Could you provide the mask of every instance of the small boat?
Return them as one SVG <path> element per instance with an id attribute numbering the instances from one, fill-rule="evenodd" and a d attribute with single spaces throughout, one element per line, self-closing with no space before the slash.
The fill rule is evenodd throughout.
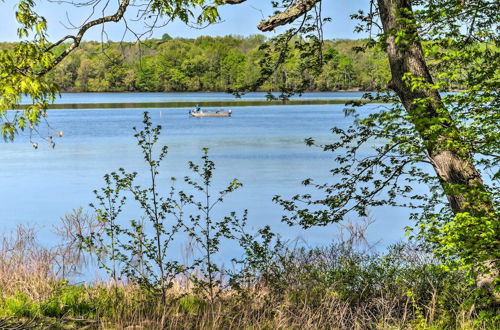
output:
<path id="1" fill-rule="evenodd" d="M 214 112 L 202 111 L 191 110 L 189 113 L 190 116 L 195 117 L 231 117 L 232 111 L 233 110 L 224 111 L 218 110 Z"/>

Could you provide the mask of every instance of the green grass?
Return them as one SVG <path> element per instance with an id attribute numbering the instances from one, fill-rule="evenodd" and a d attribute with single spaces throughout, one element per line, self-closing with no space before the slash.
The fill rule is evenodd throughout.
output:
<path id="1" fill-rule="evenodd" d="M 189 277 L 182 280 L 170 290 L 167 301 L 163 302 L 158 290 L 130 284 L 91 283 L 84 285 L 72 285 L 62 281 L 56 284 L 56 289 L 38 298 L 13 290 L 8 294 L 0 294 L 0 319 L 7 319 L 10 327 L 29 324 L 57 329 L 77 329 L 83 327 L 110 329 L 130 328 L 147 329 L 224 329 L 228 328 L 241 329 L 355 328 L 388 329 L 500 329 L 498 306 L 482 300 L 480 293 L 472 294 L 476 289 L 468 280 L 466 274 L 458 271 L 446 271 L 441 267 L 434 265 L 435 261 L 402 246 L 397 246 L 382 255 L 347 250 L 334 246 L 322 248 L 290 250 L 280 256 L 267 273 L 258 275 L 238 287 L 224 287 L 216 301 L 212 302 L 208 297 L 185 286 Z"/>

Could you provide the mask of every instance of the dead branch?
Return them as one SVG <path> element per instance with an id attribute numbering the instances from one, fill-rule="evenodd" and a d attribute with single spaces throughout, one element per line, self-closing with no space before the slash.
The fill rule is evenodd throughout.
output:
<path id="1" fill-rule="evenodd" d="M 295 3 L 284 11 L 279 13 L 272 17 L 259 23 L 257 27 L 261 31 L 265 32 L 274 30 L 277 26 L 285 25 L 291 23 L 301 16 L 305 14 L 313 8 L 320 0 L 300 0 Z"/>

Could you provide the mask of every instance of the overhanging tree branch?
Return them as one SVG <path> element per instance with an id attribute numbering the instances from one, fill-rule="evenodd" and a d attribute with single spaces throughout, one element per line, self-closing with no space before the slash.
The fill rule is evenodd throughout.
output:
<path id="1" fill-rule="evenodd" d="M 321 0 L 300 0 L 295 3 L 283 12 L 279 13 L 268 19 L 261 22 L 257 27 L 261 31 L 265 32 L 274 30 L 277 26 L 285 25 L 291 23 L 301 16 L 305 14 L 313 8 Z"/>
<path id="2" fill-rule="evenodd" d="M 78 47 L 83 37 L 87 30 L 94 26 L 103 24 L 109 22 L 116 22 L 120 21 L 123 17 L 128 6 L 129 6 L 130 0 L 122 0 L 116 12 L 112 15 L 105 16 L 88 22 L 81 27 L 76 35 L 68 35 L 62 38 L 47 48 L 46 52 L 47 51 L 52 50 L 51 49 L 69 39 L 74 39 L 70 46 L 64 50 L 61 54 L 54 58 L 52 62 L 42 70 L 36 73 L 40 76 L 44 75 L 48 72 L 64 59 L 67 56 Z"/>
<path id="3" fill-rule="evenodd" d="M 69 47 L 67 48 L 59 55 L 46 67 L 42 70 L 35 73 L 40 76 L 44 75 L 52 69 L 66 57 L 78 47 L 83 37 L 87 30 L 94 26 L 100 25 L 109 22 L 116 22 L 120 21 L 123 17 L 130 3 L 130 0 L 122 0 L 116 12 L 112 15 L 104 16 L 100 18 L 90 21 L 81 26 L 77 34 L 75 35 L 68 35 L 62 38 L 48 47 L 47 47 L 46 51 L 50 51 L 57 46 L 70 39 L 73 39 L 73 41 Z M 242 3 L 248 0 L 222 0 L 220 4 L 229 4 L 233 5 Z"/>
<path id="4" fill-rule="evenodd" d="M 222 4 L 238 4 L 248 1 L 246 0 L 222 0 Z"/>

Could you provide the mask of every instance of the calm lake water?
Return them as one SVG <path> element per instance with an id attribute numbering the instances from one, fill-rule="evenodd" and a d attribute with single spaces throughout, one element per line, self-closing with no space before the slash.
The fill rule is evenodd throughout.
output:
<path id="1" fill-rule="evenodd" d="M 342 105 L 303 105 L 295 106 L 235 107 L 232 118 L 188 118 L 187 109 L 123 109 L 67 110 L 50 110 L 48 120 L 53 129 L 64 131 L 64 137 L 56 139 L 56 148 L 52 149 L 41 140 L 39 150 L 32 149 L 27 136 L 19 136 L 14 143 L 0 142 L 0 231 L 13 229 L 18 224 L 36 224 L 48 233 L 59 219 L 74 208 L 83 207 L 94 201 L 93 190 L 103 185 L 102 176 L 121 167 L 141 173 L 145 168 L 142 157 L 133 137 L 132 126 L 141 126 L 144 110 L 150 111 L 153 122 L 164 127 L 160 143 L 169 145 L 169 154 L 160 170 L 162 185 L 167 192 L 169 177 L 181 178 L 190 173 L 186 163 L 190 160 L 198 161 L 203 147 L 210 147 L 210 156 L 217 165 L 214 189 L 222 189 L 224 184 L 235 178 L 243 182 L 244 187 L 229 196 L 217 212 L 222 215 L 234 210 L 238 212 L 249 209 L 249 227 L 254 229 L 269 224 L 286 239 L 302 238 L 310 245 L 327 244 L 337 237 L 338 229 L 335 225 L 305 230 L 288 226 L 280 222 L 283 210 L 271 200 L 274 195 L 291 196 L 304 190 L 300 182 L 309 176 L 320 182 L 334 182 L 328 170 L 333 167 L 333 155 L 305 146 L 304 139 L 310 136 L 322 142 L 334 142 L 334 136 L 329 132 L 332 126 L 346 127 L 353 120 L 344 116 Z M 389 207 L 380 207 L 372 211 L 371 216 L 375 221 L 368 230 L 368 240 L 383 247 L 403 239 L 404 227 L 409 225 L 408 210 Z M 67 94 L 59 102 L 122 102 L 126 100 L 155 101 L 165 94 Z M 129 207 L 122 221 L 139 216 L 135 207 Z M 216 94 L 187 95 L 179 94 L 178 98 L 210 97 Z M 376 111 L 376 104 L 364 107 L 365 112 Z M 178 188 L 184 188 L 183 182 L 179 179 Z M 42 134 L 49 129 L 45 126 L 41 126 Z M 50 233 L 44 237 L 50 244 Z M 139 178 L 146 183 L 146 174 Z M 335 94 L 330 97 L 346 98 Z M 351 220 L 358 219 L 353 213 Z"/>

